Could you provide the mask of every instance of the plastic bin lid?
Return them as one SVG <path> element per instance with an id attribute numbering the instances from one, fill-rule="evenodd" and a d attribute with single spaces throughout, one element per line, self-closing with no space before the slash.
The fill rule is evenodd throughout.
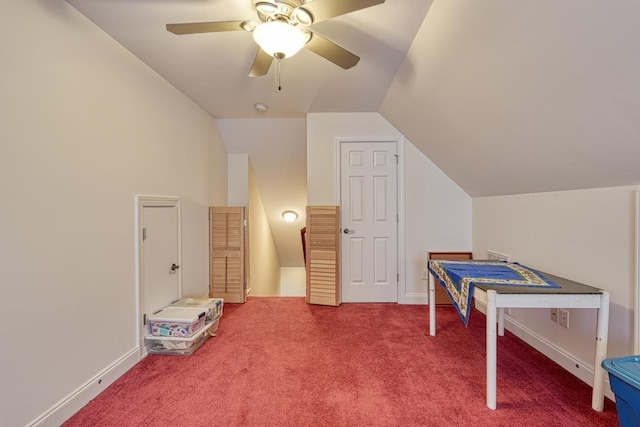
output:
<path id="1" fill-rule="evenodd" d="M 223 303 L 223 299 L 213 298 L 209 298 L 205 299 L 201 298 L 182 298 L 172 303 L 171 306 L 188 307 L 194 307 L 199 308 L 207 306 L 211 306 L 211 307 L 220 305 Z"/>
<path id="2" fill-rule="evenodd" d="M 619 358 L 607 359 L 603 360 L 602 367 L 610 373 L 615 375 L 624 381 L 633 386 L 640 391 L 640 355 L 634 355 L 636 356 L 631 356 Z"/>
<path id="3" fill-rule="evenodd" d="M 190 323 L 196 321 L 201 317 L 206 316 L 206 312 L 199 308 L 183 307 L 167 307 L 152 315 L 147 316 L 148 321 L 180 322 L 188 322 Z"/>

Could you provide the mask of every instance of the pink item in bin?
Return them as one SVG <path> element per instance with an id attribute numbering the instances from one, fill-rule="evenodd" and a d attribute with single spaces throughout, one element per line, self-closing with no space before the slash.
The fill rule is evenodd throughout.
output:
<path id="1" fill-rule="evenodd" d="M 191 337 L 205 326 L 206 312 L 201 309 L 196 308 L 176 307 L 167 307 L 160 311 L 147 317 L 148 332 L 153 336 L 176 337 Z"/>

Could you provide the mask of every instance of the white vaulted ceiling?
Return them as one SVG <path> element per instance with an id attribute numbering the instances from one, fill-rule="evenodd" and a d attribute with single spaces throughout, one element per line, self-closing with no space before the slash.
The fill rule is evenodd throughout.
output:
<path id="1" fill-rule="evenodd" d="M 358 66 L 346 71 L 307 50 L 282 62 L 282 92 L 275 93 L 273 66 L 267 77 L 247 78 L 257 48 L 250 34 L 239 32 L 177 36 L 165 31 L 165 23 L 256 19 L 251 0 L 66 0 L 87 17 L 219 120 L 229 153 L 246 152 L 252 161 L 266 208 L 280 213 L 283 194 L 300 199 L 298 184 L 307 180 L 300 168 L 290 168 L 299 176 L 285 179 L 277 171 L 283 162 L 266 162 L 265 146 L 272 157 L 306 165 L 305 114 L 312 112 L 379 112 L 472 197 L 640 184 L 640 0 L 536 0 L 395 0 L 313 25 L 315 31 L 362 57 Z M 269 105 L 268 113 L 257 113 L 253 106 L 257 101 Z M 276 131 L 279 120 L 289 120 L 287 134 Z"/>
<path id="2" fill-rule="evenodd" d="M 305 49 L 293 57 L 282 61 L 282 92 L 276 93 L 273 63 L 268 75 L 255 78 L 247 77 L 258 48 L 251 34 L 243 31 L 180 35 L 169 33 L 164 26 L 169 23 L 213 21 L 259 20 L 251 0 L 67 0 L 78 10 L 184 93 L 217 118 L 303 117 L 310 112 L 377 111 L 431 4 L 430 0 L 394 0 L 314 24 L 311 29 L 361 57 L 357 67 L 346 70 Z M 269 112 L 260 115 L 253 109 L 256 102 L 268 104 Z"/>
<path id="3" fill-rule="evenodd" d="M 631 185 L 640 184 L 640 0 L 615 0 L 604 3 L 593 0 L 481 1 L 457 0 L 453 1 L 435 1 L 380 109 L 380 113 L 471 196 L 484 196 Z"/>
<path id="4" fill-rule="evenodd" d="M 168 23 L 215 21 L 258 20 L 251 0 L 66 0 L 74 7 L 217 119 L 229 153 L 247 153 L 253 166 L 280 260 L 282 266 L 303 266 L 299 228 L 284 225 L 280 217 L 281 211 L 295 207 L 303 216 L 306 203 L 306 114 L 310 112 L 373 112 L 377 111 L 431 5 L 432 0 L 388 0 L 384 3 L 312 25 L 314 31 L 359 56 L 361 61 L 353 68 L 345 70 L 317 55 L 304 49 L 293 57 L 282 61 L 281 74 L 282 91 L 276 93 L 274 63 L 266 76 L 255 78 L 247 76 L 258 49 L 251 34 L 241 31 L 236 32 L 177 35 L 168 32 L 164 26 Z M 254 103 L 268 104 L 268 112 L 260 113 L 255 110 Z"/>

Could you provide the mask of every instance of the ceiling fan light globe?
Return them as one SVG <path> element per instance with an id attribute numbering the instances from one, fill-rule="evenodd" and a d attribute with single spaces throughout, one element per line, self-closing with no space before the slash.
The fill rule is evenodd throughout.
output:
<path id="1" fill-rule="evenodd" d="M 303 32 L 294 26 L 282 21 L 271 21 L 260 24 L 253 32 L 254 39 L 261 49 L 270 55 L 276 57 L 280 56 L 286 58 L 293 56 L 306 44 L 307 38 Z"/>

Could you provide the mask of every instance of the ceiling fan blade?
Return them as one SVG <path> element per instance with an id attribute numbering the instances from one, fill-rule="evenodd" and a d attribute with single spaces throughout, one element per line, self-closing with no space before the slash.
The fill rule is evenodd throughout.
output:
<path id="1" fill-rule="evenodd" d="M 178 35 L 217 32 L 236 31 L 240 31 L 244 30 L 243 25 L 245 21 L 220 21 L 218 22 L 209 22 L 185 23 L 167 24 L 166 28 L 168 31 Z"/>
<path id="2" fill-rule="evenodd" d="M 386 0 L 312 0 L 302 5 L 302 8 L 309 12 L 312 15 L 313 23 L 319 22 L 338 16 L 366 8 L 383 3 Z"/>
<path id="3" fill-rule="evenodd" d="M 348 69 L 354 66 L 359 62 L 360 58 L 356 55 L 316 33 L 312 33 L 311 38 L 305 46 L 309 50 L 319 55 L 345 69 Z"/>
<path id="4" fill-rule="evenodd" d="M 260 48 L 255 58 L 251 69 L 249 73 L 249 77 L 259 77 L 267 74 L 274 58 L 270 55 L 261 49 Z"/>

